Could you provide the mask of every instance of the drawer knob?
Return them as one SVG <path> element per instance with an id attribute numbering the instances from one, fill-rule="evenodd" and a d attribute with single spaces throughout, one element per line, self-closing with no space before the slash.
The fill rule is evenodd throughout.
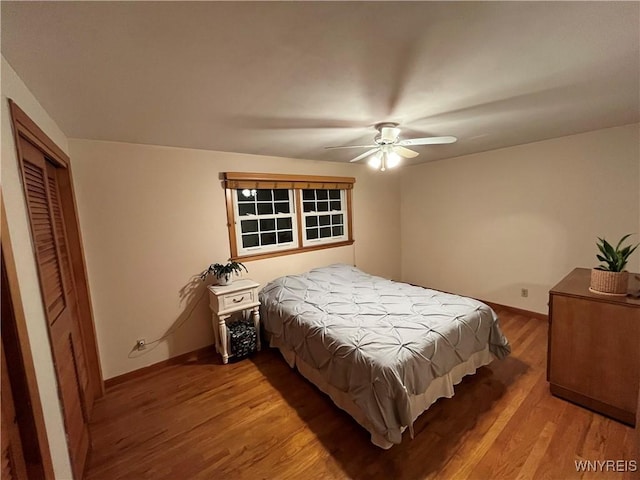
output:
<path id="1" fill-rule="evenodd" d="M 244 297 L 245 296 L 241 297 L 238 299 L 234 298 L 233 301 L 234 303 L 238 303 L 243 301 Z"/>

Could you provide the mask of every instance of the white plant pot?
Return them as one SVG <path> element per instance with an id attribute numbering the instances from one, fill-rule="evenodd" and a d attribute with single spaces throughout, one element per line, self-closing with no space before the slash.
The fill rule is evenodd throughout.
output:
<path id="1" fill-rule="evenodd" d="M 232 276 L 230 273 L 229 275 L 223 276 L 218 278 L 218 285 L 220 285 L 224 286 L 232 284 L 233 280 Z"/>

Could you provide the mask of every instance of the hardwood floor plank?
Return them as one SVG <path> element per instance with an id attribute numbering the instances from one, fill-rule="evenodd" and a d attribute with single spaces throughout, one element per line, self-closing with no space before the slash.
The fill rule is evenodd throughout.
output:
<path id="1" fill-rule="evenodd" d="M 454 398 L 439 400 L 414 423 L 415 439 L 405 432 L 403 443 L 385 451 L 371 445 L 368 433 L 282 360 L 278 352 L 268 348 L 243 361 L 222 365 L 215 355 L 182 365 L 174 365 L 108 388 L 105 396 L 97 401 L 91 427 L 94 444 L 85 477 L 91 480 L 152 479 L 399 479 L 513 479 L 613 478 L 611 472 L 576 472 L 574 460 L 633 459 L 634 429 L 550 395 L 546 380 L 547 322 L 513 313 L 498 311 L 504 331 L 512 345 L 512 356 L 482 368 L 456 386 Z M 629 472 L 614 478 L 633 478 Z"/>
<path id="2" fill-rule="evenodd" d="M 515 480 L 531 480 L 535 478 L 535 472 L 536 468 L 540 463 L 545 454 L 554 435 L 557 429 L 556 423 L 548 421 L 544 426 L 519 472 Z"/>

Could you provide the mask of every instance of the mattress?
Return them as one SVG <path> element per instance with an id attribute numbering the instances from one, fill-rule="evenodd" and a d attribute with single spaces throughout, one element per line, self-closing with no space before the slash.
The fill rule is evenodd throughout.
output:
<path id="1" fill-rule="evenodd" d="M 510 353 L 510 345 L 500 329 L 497 316 L 490 307 L 474 299 L 427 289 L 370 275 L 352 266 L 339 264 L 315 269 L 303 274 L 281 277 L 267 284 L 260 293 L 262 324 L 272 346 L 279 347 L 292 366 L 297 362 L 299 370 L 322 390 L 329 394 L 337 405 L 346 410 L 371 433 L 374 443 L 384 448 L 401 442 L 403 429 L 411 427 L 417 415 L 440 396 L 452 396 L 448 392 L 462 377 L 494 358 L 501 359 Z"/>

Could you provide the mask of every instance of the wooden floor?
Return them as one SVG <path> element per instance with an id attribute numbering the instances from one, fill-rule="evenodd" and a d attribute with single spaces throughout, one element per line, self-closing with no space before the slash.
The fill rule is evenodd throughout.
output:
<path id="1" fill-rule="evenodd" d="M 635 460 L 635 430 L 550 395 L 545 378 L 547 323 L 499 310 L 502 326 L 513 347 L 512 355 L 481 369 L 458 385 L 453 399 L 441 399 L 416 421 L 413 441 L 406 432 L 402 444 L 385 451 L 371 445 L 368 433 L 313 386 L 286 365 L 277 352 L 268 348 L 239 363 L 222 365 L 217 357 L 177 366 L 109 388 L 106 395 L 97 402 L 92 423 L 93 449 L 86 472 L 87 479 L 333 479 L 424 479 L 511 479 L 632 478 L 633 473 L 577 473 L 575 460 Z"/>

